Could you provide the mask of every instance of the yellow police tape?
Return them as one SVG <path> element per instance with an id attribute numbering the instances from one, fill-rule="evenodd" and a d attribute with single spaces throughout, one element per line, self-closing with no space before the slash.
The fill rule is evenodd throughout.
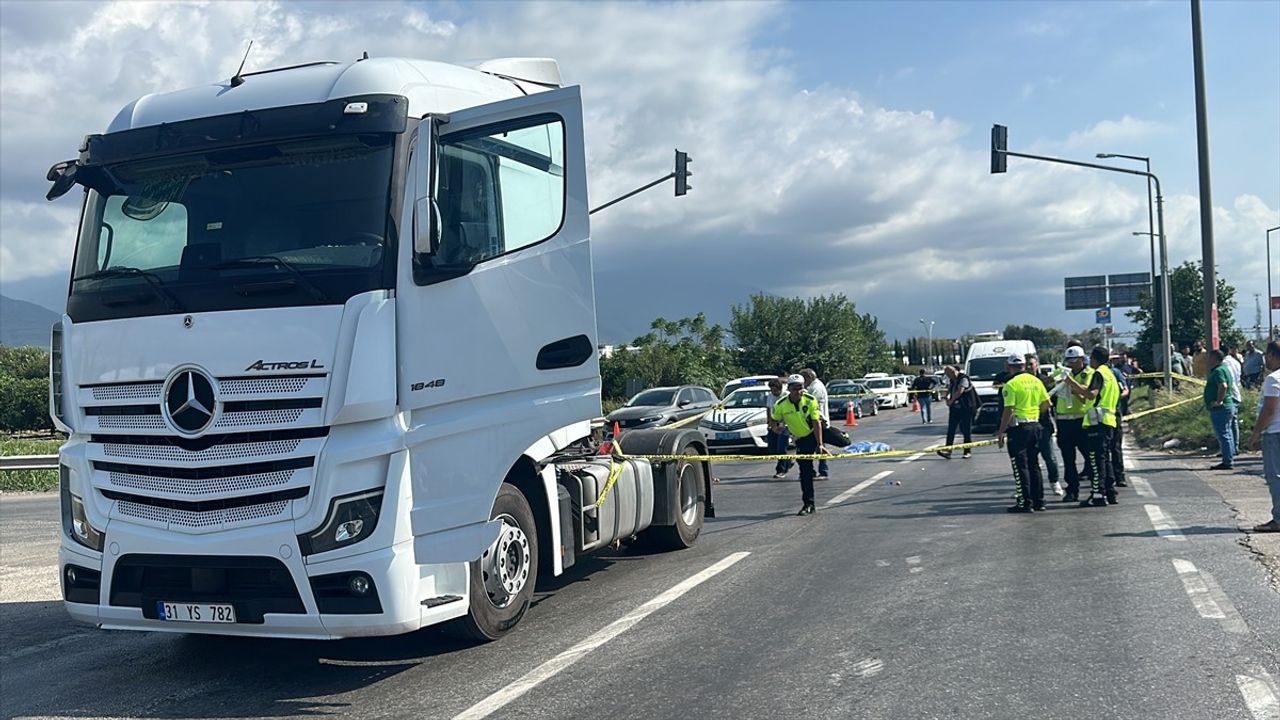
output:
<path id="1" fill-rule="evenodd" d="M 931 453 L 949 453 L 956 450 L 965 450 L 998 444 L 998 440 L 994 439 L 916 449 L 876 451 L 855 453 L 791 454 L 728 454 L 708 455 L 686 454 L 628 454 L 624 452 L 618 438 L 613 438 L 610 474 L 595 504 L 595 508 L 602 508 L 619 477 L 623 466 L 619 461 L 644 459 L 653 462 L 667 462 L 679 460 L 714 463 L 723 462 L 765 462 L 781 460 L 791 461 L 800 459 L 819 460 L 864 459 L 894 457 Z M 1189 398 L 1160 407 L 1123 416 L 1122 421 L 1128 421 L 1177 407 L 1201 399 Z M 675 428 L 676 423 L 663 428 Z"/>
<path id="2" fill-rule="evenodd" d="M 1159 407 L 1127 415 L 1122 418 L 1126 422 L 1130 420 L 1142 417 L 1200 400 L 1202 398 L 1194 397 L 1189 398 Z"/>
<path id="3" fill-rule="evenodd" d="M 1171 373 L 1172 379 L 1202 385 L 1206 384 L 1206 380 L 1199 378 L 1184 375 L 1177 373 Z M 1161 372 L 1146 372 L 1126 376 L 1130 379 L 1162 379 L 1165 375 Z"/>

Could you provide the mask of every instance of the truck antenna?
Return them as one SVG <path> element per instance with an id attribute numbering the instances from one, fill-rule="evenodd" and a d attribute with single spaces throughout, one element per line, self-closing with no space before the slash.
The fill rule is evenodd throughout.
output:
<path id="1" fill-rule="evenodd" d="M 251 39 L 248 44 L 245 54 L 239 67 L 230 80 L 230 86 L 234 88 L 244 84 L 245 80 L 241 73 L 253 44 L 253 40 Z"/>

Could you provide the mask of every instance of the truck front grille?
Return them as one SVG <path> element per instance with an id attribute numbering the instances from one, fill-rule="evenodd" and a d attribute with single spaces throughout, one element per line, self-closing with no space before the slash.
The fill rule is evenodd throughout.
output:
<path id="1" fill-rule="evenodd" d="M 314 479 L 314 465 L 328 431 L 323 425 L 324 396 L 328 388 L 327 375 L 298 375 L 294 376 L 218 378 L 216 391 L 221 411 L 205 435 L 190 439 L 175 435 L 162 415 L 163 383 L 154 381 L 80 386 L 78 396 L 91 439 L 88 450 L 94 488 L 114 503 L 113 514 L 121 519 L 193 534 L 290 518 L 290 500 L 306 496 Z"/>

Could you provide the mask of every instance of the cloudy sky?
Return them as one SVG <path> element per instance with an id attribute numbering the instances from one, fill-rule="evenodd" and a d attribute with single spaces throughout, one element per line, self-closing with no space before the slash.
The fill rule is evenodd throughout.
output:
<path id="1" fill-rule="evenodd" d="M 53 162 L 73 156 L 84 134 L 102 131 L 120 107 L 141 94 L 224 80 L 233 73 L 248 39 L 255 40 L 249 70 L 316 60 L 398 55 L 462 62 L 500 56 L 553 56 L 568 82 L 582 85 L 593 205 L 669 171 L 673 146 L 694 155 L 692 192 L 676 199 L 666 186 L 594 216 L 593 228 L 603 341 L 628 340 L 658 314 L 675 317 L 701 311 L 724 321 L 729 306 L 760 290 L 785 295 L 843 292 L 900 338 L 920 329 L 919 318 L 936 320 L 935 334 L 947 337 L 1021 322 L 1077 330 L 1092 323 L 1092 313 L 1063 311 L 1063 276 L 1148 270 L 1148 242 L 1129 233 L 1147 230 L 1146 186 L 1140 179 L 1011 159 L 1007 175 L 988 175 L 988 130 L 994 121 L 1010 126 L 1010 149 L 1087 160 L 1099 151 L 1151 156 L 1165 187 L 1171 263 L 1201 257 L 1189 7 L 1187 2 L 1064 3 L 948 2 L 593 4 L 238 2 L 0 3 L 0 281 L 4 294 L 56 307 L 73 247 L 76 201 L 44 202 L 44 173 Z M 1266 294 L 1265 231 L 1280 219 L 1280 1 L 1204 3 L 1215 234 L 1220 272 L 1239 289 L 1241 325 L 1254 323 L 1254 293 Z"/>

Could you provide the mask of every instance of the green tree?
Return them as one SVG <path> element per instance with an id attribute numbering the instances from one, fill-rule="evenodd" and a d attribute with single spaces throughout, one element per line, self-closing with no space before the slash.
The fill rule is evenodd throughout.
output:
<path id="1" fill-rule="evenodd" d="M 688 384 L 702 385 L 717 391 L 729 380 L 742 374 L 736 362 L 735 352 L 725 345 L 727 334 L 723 326 L 708 323 L 704 315 L 700 314 L 674 321 L 659 317 L 652 322 L 650 332 L 635 339 L 631 344 L 635 349 L 618 350 L 612 357 L 601 357 L 602 394 L 606 400 L 627 399 L 627 381 L 635 378 L 645 387 Z"/>
<path id="2" fill-rule="evenodd" d="M 1170 288 L 1171 310 L 1171 341 L 1180 349 L 1199 341 L 1208 346 L 1208 333 L 1205 326 L 1203 308 L 1204 286 L 1201 262 L 1186 262 L 1171 270 L 1172 282 Z M 1143 294 L 1138 307 L 1127 312 L 1126 316 L 1141 327 L 1134 352 L 1144 364 L 1154 368 L 1152 349 L 1160 344 L 1162 320 L 1159 306 L 1153 303 L 1149 295 Z M 1234 288 L 1219 274 L 1216 278 L 1219 325 L 1222 343 L 1244 344 L 1245 334 L 1235 326 L 1234 314 L 1237 306 Z"/>
<path id="3" fill-rule="evenodd" d="M 1018 339 L 1031 340 L 1035 345 L 1039 356 L 1043 362 L 1059 362 L 1068 337 L 1064 331 L 1056 328 L 1042 328 L 1037 326 L 1025 325 L 1007 325 L 1002 333 L 1004 337 L 1011 340 Z"/>
<path id="4" fill-rule="evenodd" d="M 52 429 L 53 425 L 48 412 L 48 371 L 49 355 L 44 349 L 33 347 L 12 348 L 0 345 L 0 430 L 12 432 L 17 431 Z"/>
<path id="5" fill-rule="evenodd" d="M 739 345 L 739 361 L 752 373 L 790 372 L 803 367 L 811 367 L 823 378 L 857 377 L 884 366 L 889 346 L 875 316 L 858 313 L 854 304 L 843 293 L 811 298 L 785 298 L 758 294 L 752 296 L 747 304 L 733 307 L 730 328 Z M 900 358 L 901 344 L 895 344 L 895 353 Z"/>

